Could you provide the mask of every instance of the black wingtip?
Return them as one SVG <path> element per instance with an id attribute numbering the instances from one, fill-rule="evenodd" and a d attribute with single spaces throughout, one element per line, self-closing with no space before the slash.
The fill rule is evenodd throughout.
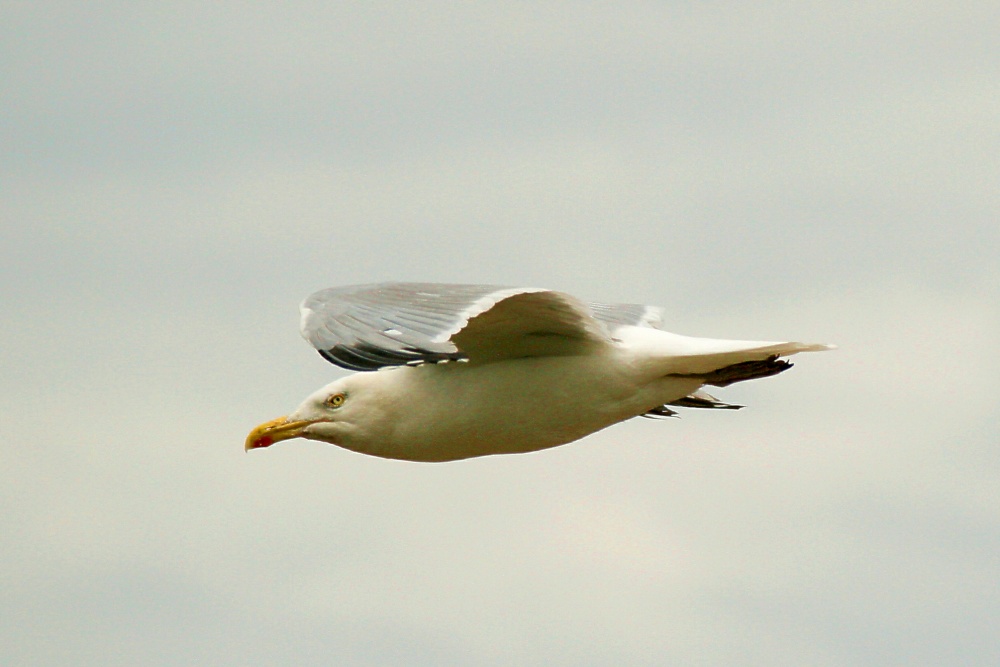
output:
<path id="1" fill-rule="evenodd" d="M 703 383 L 714 386 L 723 387 L 738 382 L 772 376 L 783 372 L 794 366 L 791 362 L 778 358 L 778 355 L 773 355 L 764 360 L 750 361 L 729 365 L 711 372 L 703 376 Z"/>
<path id="2" fill-rule="evenodd" d="M 653 408 L 642 414 L 641 416 L 654 419 L 661 418 L 679 417 L 678 413 L 665 405 L 661 405 Z"/>
<path id="3" fill-rule="evenodd" d="M 461 353 L 436 352 L 411 348 L 404 351 L 392 351 L 361 343 L 353 346 L 337 345 L 330 348 L 318 350 L 319 354 L 328 361 L 345 369 L 357 371 L 374 371 L 384 367 L 414 365 L 421 365 L 425 363 L 436 363 L 448 361 L 461 361 L 467 358 Z"/>

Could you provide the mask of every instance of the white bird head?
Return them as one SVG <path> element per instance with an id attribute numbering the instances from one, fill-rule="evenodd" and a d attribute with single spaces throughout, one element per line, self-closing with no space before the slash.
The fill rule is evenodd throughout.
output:
<path id="1" fill-rule="evenodd" d="M 378 439 L 387 426 L 385 419 L 383 393 L 380 389 L 383 373 L 361 373 L 339 379 L 313 393 L 292 413 L 257 426 L 248 436 L 245 443 L 245 450 L 267 447 L 283 440 L 302 438 L 320 441 L 354 450 L 364 450 L 366 444 Z"/>

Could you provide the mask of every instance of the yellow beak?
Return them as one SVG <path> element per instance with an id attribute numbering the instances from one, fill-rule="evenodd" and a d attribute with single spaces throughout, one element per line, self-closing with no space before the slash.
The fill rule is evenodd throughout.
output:
<path id="1" fill-rule="evenodd" d="M 253 449 L 267 447 L 279 441 L 300 437 L 304 429 L 314 422 L 308 421 L 288 421 L 287 417 L 280 417 L 262 424 L 253 429 L 248 436 L 245 443 L 245 452 Z"/>

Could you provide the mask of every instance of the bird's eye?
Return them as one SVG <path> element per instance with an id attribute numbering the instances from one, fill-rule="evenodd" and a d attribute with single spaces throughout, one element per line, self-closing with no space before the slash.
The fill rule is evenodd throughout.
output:
<path id="1" fill-rule="evenodd" d="M 345 402 L 346 398 L 345 394 L 341 393 L 337 393 L 330 396 L 325 400 L 325 404 L 329 407 L 333 408 L 337 408 L 341 406 Z"/>

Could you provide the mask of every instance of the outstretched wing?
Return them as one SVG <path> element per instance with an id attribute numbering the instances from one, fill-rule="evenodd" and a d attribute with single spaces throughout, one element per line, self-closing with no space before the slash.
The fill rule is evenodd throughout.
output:
<path id="1" fill-rule="evenodd" d="M 489 285 L 458 285 L 423 283 L 385 283 L 326 289 L 311 295 L 301 305 L 301 333 L 329 361 L 345 368 L 364 371 L 390 366 L 464 360 L 479 363 L 519 357 L 576 354 L 590 346 L 610 344 L 608 330 L 585 304 L 566 294 L 538 288 L 514 288 Z"/>

